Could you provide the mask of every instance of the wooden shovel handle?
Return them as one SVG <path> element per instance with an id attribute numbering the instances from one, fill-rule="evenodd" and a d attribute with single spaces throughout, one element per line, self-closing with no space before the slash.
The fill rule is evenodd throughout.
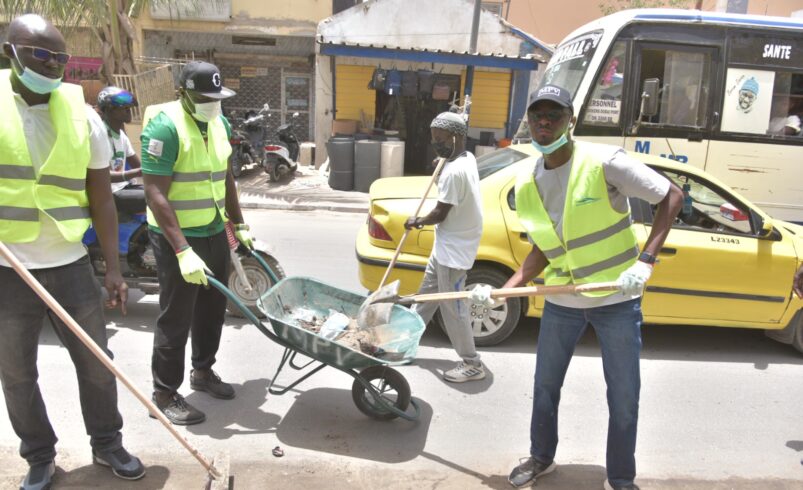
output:
<path id="1" fill-rule="evenodd" d="M 219 478 L 220 474 L 213 464 L 209 461 L 180 434 L 176 430 L 157 406 L 144 394 L 137 388 L 128 376 L 117 368 L 111 359 L 37 280 L 2 242 L 0 242 L 0 254 L 8 261 L 18 274 L 62 321 L 72 332 L 128 389 L 165 427 L 198 461 L 213 478 Z"/>
<path id="2" fill-rule="evenodd" d="M 381 289 L 385 284 L 400 254 L 400 252 L 409 234 L 410 230 L 406 229 L 400 240 L 393 257 L 388 266 L 376 290 Z M 413 216 L 417 218 L 428 195 L 432 187 L 437 180 L 439 174 L 446 160 L 445 158 L 440 158 L 438 163 L 426 190 L 420 200 Z"/>
<path id="3" fill-rule="evenodd" d="M 592 283 L 580 285 L 552 286 L 539 286 L 495 289 L 491 291 L 491 298 L 496 299 L 531 296 L 562 294 L 603 291 L 616 291 L 620 289 L 619 285 L 615 282 L 605 282 L 601 283 Z M 449 300 L 464 299 L 470 297 L 471 291 L 461 291 L 457 292 L 451 292 L 413 295 L 402 298 L 405 303 L 417 303 Z"/>

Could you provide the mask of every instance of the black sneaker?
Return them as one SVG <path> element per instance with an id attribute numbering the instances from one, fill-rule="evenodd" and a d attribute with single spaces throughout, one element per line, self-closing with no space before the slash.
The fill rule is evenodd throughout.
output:
<path id="1" fill-rule="evenodd" d="M 35 464 L 30 466 L 28 472 L 23 480 L 20 484 L 20 490 L 45 490 L 51 488 L 52 477 L 55 472 L 55 465 L 53 461 L 48 461 Z"/>
<path id="2" fill-rule="evenodd" d="M 171 423 L 175 425 L 192 425 L 200 423 L 205 420 L 205 414 L 187 403 L 183 396 L 177 393 L 172 393 L 155 392 L 153 395 L 153 401 Z M 151 418 L 155 418 L 154 414 L 149 414 Z"/>
<path id="3" fill-rule="evenodd" d="M 531 457 L 522 460 L 520 464 L 511 471 L 508 481 L 515 487 L 520 487 L 532 482 L 538 477 L 553 472 L 557 465 L 553 461 L 546 463 L 541 462 Z"/>
<path id="4" fill-rule="evenodd" d="M 633 483 L 628 484 L 619 486 L 613 486 L 606 478 L 603 485 L 604 490 L 641 490 L 638 486 Z"/>
<path id="5" fill-rule="evenodd" d="M 212 397 L 220 399 L 233 399 L 235 396 L 235 391 L 231 385 L 222 381 L 220 377 L 212 370 L 191 370 L 190 377 L 190 385 L 192 389 L 209 393 Z"/>
<path id="6" fill-rule="evenodd" d="M 129 480 L 137 480 L 141 478 L 145 475 L 145 468 L 139 459 L 129 453 L 121 446 L 118 450 L 103 452 L 92 451 L 93 463 L 111 468 L 114 475 L 122 479 Z"/>

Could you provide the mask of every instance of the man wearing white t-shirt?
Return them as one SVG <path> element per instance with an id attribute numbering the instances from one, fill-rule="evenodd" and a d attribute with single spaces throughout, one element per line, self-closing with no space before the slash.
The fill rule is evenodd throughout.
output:
<path id="1" fill-rule="evenodd" d="M 447 159 L 438 178 L 438 201 L 436 207 L 425 217 L 410 217 L 405 224 L 405 229 L 420 228 L 426 225 L 436 225 L 434 246 L 418 293 L 450 292 L 463 290 L 467 273 L 474 263 L 482 234 L 482 214 L 478 172 L 475 157 L 464 149 L 467 125 L 462 115 L 446 112 L 437 116 L 431 123 L 431 134 L 434 148 L 439 157 Z M 413 309 L 427 324 L 439 307 L 451 343 L 462 360 L 455 368 L 444 373 L 444 379 L 456 383 L 483 379 L 485 375 L 484 367 L 475 348 L 467 304 L 463 299 L 415 304 Z"/>
<path id="2" fill-rule="evenodd" d="M 62 33 L 38 15 L 27 14 L 10 22 L 2 52 L 11 60 L 11 70 L 0 70 L 0 181 L 0 239 L 100 347 L 108 352 L 101 292 L 81 238 L 91 222 L 95 227 L 107 266 L 105 286 L 109 293 L 108 308 L 120 305 L 124 313 L 128 290 L 118 267 L 117 219 L 110 191 L 109 166 L 110 153 L 105 127 L 95 111 L 84 103 L 81 87 L 60 83 L 69 57 Z M 21 442 L 19 453 L 29 463 L 29 470 L 19 487 L 28 490 L 49 488 L 54 474 L 57 437 L 51 425 L 38 384 L 37 357 L 39 335 L 49 308 L 4 260 L 0 259 L 0 377 L 10 422 Z M 83 420 L 91 443 L 93 463 L 110 467 L 117 477 L 133 480 L 145 475 L 143 464 L 122 447 L 122 418 L 117 408 L 116 378 L 61 321 L 52 322 L 61 343 L 67 348 L 76 370 Z"/>

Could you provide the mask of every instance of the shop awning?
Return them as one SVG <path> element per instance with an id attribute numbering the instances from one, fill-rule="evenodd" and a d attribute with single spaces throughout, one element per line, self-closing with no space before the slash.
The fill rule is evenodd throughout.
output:
<path id="1" fill-rule="evenodd" d="M 472 54 L 468 52 L 463 52 L 421 49 L 415 49 L 346 43 L 319 42 L 321 55 L 388 59 L 401 61 L 435 63 L 497 68 L 516 70 L 537 70 L 539 64 L 546 61 L 533 55 L 528 55 L 519 57 L 493 53 L 481 54 Z"/>

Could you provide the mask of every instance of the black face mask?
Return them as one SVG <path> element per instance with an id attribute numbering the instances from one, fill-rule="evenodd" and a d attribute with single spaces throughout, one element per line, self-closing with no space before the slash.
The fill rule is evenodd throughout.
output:
<path id="1" fill-rule="evenodd" d="M 438 157 L 443 158 L 450 158 L 454 152 L 455 149 L 454 144 L 455 142 L 453 137 L 452 144 L 441 142 L 436 142 L 432 143 L 433 148 Z"/>

